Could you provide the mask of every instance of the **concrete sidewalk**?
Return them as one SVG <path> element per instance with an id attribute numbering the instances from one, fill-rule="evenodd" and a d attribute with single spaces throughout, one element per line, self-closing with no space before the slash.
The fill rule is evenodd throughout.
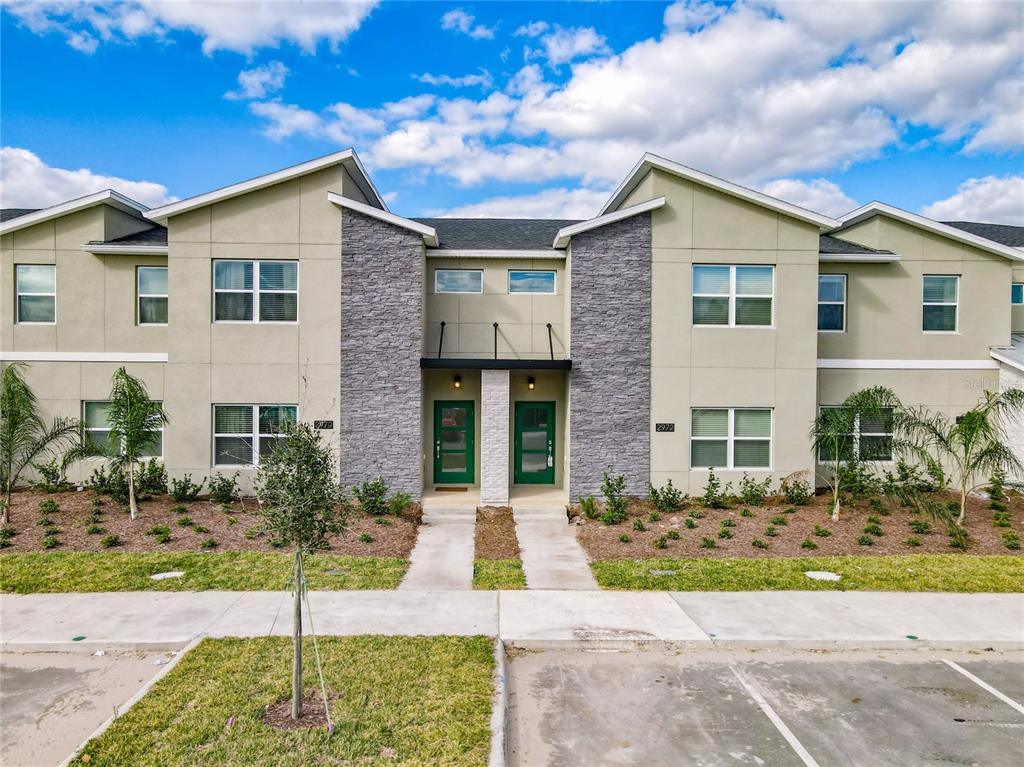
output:
<path id="1" fill-rule="evenodd" d="M 597 590 L 598 586 L 590 569 L 585 553 L 575 537 L 575 528 L 568 525 L 564 506 L 528 507 L 516 505 L 513 509 L 516 532 L 521 551 L 521 559 L 528 589 L 587 590 Z"/>
<path id="2" fill-rule="evenodd" d="M 317 634 L 452 635 L 488 635 L 527 648 L 599 647 L 624 648 L 640 644 L 670 647 L 787 646 L 796 648 L 939 649 L 1024 649 L 1024 594 L 950 594 L 854 592 L 763 592 L 717 593 L 578 591 L 396 591 L 310 592 Z M 92 649 L 113 647 L 131 649 L 174 649 L 198 635 L 251 637 L 290 634 L 290 595 L 280 592 L 128 592 L 124 593 L 13 595 L 0 596 L 0 641 L 5 651 Z"/>
<path id="3" fill-rule="evenodd" d="M 399 587 L 404 590 L 467 590 L 473 588 L 474 538 L 476 518 L 476 509 L 455 507 L 441 508 L 436 506 L 425 509 L 415 545 L 410 556 L 410 566 Z"/>

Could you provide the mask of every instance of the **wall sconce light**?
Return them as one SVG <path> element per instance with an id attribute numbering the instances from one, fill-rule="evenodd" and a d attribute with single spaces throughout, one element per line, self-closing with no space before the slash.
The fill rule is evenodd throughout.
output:
<path id="1" fill-rule="evenodd" d="M 462 384 L 462 380 L 461 375 L 455 375 L 453 379 L 453 385 L 455 389 L 461 389 Z"/>
<path id="2" fill-rule="evenodd" d="M 534 390 L 536 385 L 535 379 L 531 376 L 532 377 L 528 377 L 527 383 L 529 391 L 530 390 Z"/>

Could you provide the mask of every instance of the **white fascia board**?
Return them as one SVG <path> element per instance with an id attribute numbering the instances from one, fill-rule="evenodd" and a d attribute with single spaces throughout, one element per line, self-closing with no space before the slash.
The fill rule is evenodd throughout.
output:
<path id="1" fill-rule="evenodd" d="M 841 223 L 835 219 L 779 199 L 658 156 L 650 153 L 646 153 L 613 193 L 610 199 L 601 210 L 601 215 L 613 209 L 621 203 L 651 169 L 658 169 L 745 200 L 817 226 L 822 229 L 833 229 Z"/>
<path id="2" fill-rule="evenodd" d="M 335 165 L 349 163 L 357 175 L 361 175 L 379 202 L 386 211 L 386 206 L 367 176 L 353 149 L 347 149 L 331 154 L 202 194 L 152 209 L 145 215 L 151 220 L 165 222 L 169 217 L 291 180 Z"/>
<path id="3" fill-rule="evenodd" d="M 71 200 L 21 216 L 0 224 L 0 235 L 12 232 L 101 204 L 106 204 L 134 216 L 141 218 L 146 215 L 149 208 L 111 189 L 107 189 L 95 193 Z"/>
<path id="4" fill-rule="evenodd" d="M 994 359 L 1019 371 L 1024 372 L 1024 360 L 1019 359 L 1002 354 L 998 349 L 990 350 L 990 356 Z"/>
<path id="5" fill-rule="evenodd" d="M 1024 253 L 1018 248 L 1001 244 L 987 238 L 950 226 L 879 201 L 873 201 L 841 217 L 839 226 L 829 234 L 834 234 L 877 215 L 884 215 L 943 236 L 961 243 L 970 245 L 994 254 L 1003 256 L 1015 261 L 1024 261 Z"/>
<path id="6" fill-rule="evenodd" d="M 86 243 L 79 247 L 83 251 L 98 255 L 168 255 L 168 245 L 106 245 L 102 243 Z"/>
<path id="7" fill-rule="evenodd" d="M 998 364 L 991 360 L 935 359 L 817 359 L 817 369 L 867 369 L 890 370 L 971 370 L 998 369 Z"/>
<path id="8" fill-rule="evenodd" d="M 417 233 L 421 235 L 427 247 L 437 247 L 439 243 L 435 229 L 431 227 L 357 201 L 334 192 L 327 192 L 327 200 L 340 207 L 348 208 L 362 214 Z"/>
<path id="9" fill-rule="evenodd" d="M 552 247 L 558 249 L 567 247 L 572 237 L 578 234 L 611 224 L 617 221 L 663 207 L 666 203 L 666 198 L 662 196 L 625 208 L 601 215 L 595 218 L 580 222 L 560 229 L 557 233 Z"/>
<path id="10" fill-rule="evenodd" d="M 0 361 L 47 362 L 135 362 L 166 363 L 168 359 L 168 353 L 132 352 L 85 352 L 25 351 L 0 351 Z"/>
<path id="11" fill-rule="evenodd" d="M 532 250 L 466 249 L 439 249 L 431 248 L 426 251 L 426 256 L 430 258 L 479 258 L 502 259 L 553 259 L 564 260 L 566 256 L 565 250 L 536 249 Z"/>
<path id="12" fill-rule="evenodd" d="M 867 254 L 858 253 L 854 254 L 819 254 L 819 262 L 824 263 L 892 263 L 900 261 L 901 257 L 897 254 Z"/>

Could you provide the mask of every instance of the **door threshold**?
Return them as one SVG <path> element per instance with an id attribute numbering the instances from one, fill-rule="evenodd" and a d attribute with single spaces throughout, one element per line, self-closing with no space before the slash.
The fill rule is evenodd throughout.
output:
<path id="1" fill-rule="evenodd" d="M 434 487 L 435 492 L 468 492 L 469 488 L 467 487 L 460 487 L 438 486 Z"/>

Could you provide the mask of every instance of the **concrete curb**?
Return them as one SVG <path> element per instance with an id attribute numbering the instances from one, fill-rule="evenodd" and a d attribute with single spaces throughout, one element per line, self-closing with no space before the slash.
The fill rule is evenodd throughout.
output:
<path id="1" fill-rule="evenodd" d="M 504 644 L 500 638 L 494 638 L 494 658 L 495 662 L 494 681 L 494 699 L 490 724 L 491 734 L 491 745 L 488 763 L 488 767 L 506 767 L 507 761 L 508 690 L 507 679 L 507 660 Z"/>
<path id="2" fill-rule="evenodd" d="M 8 642 L 0 647 L 4 653 L 28 653 L 51 652 L 91 654 L 100 649 L 112 649 L 120 651 L 159 652 L 177 652 L 187 646 L 190 642 L 182 641 L 112 641 L 97 640 L 77 642 L 68 641 L 50 642 Z"/>
<path id="3" fill-rule="evenodd" d="M 126 713 L 150 691 L 152 687 L 169 673 L 187 653 L 193 649 L 205 638 L 205 634 L 199 634 L 178 651 L 176 655 L 145 684 L 122 706 L 109 718 L 101 724 L 67 757 L 57 767 L 67 767 L 83 750 L 91 740 L 103 734 L 115 721 Z M 126 649 L 121 646 L 116 649 Z"/>

